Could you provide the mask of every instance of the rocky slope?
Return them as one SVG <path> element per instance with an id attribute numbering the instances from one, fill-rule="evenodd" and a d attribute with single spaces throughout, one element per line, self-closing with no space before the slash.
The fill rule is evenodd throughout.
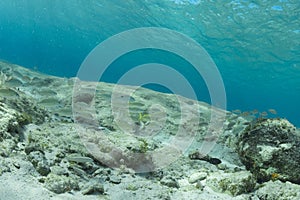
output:
<path id="1" fill-rule="evenodd" d="M 61 78 L 44 75 L 9 63 L 0 62 L 0 200 L 25 199 L 164 199 L 300 199 L 299 169 L 299 131 L 285 119 L 262 119 L 250 122 L 242 117 L 210 106 L 202 102 L 198 102 L 174 95 L 164 94 L 130 86 L 116 86 L 111 84 L 82 82 L 75 78 Z M 205 148 L 212 148 L 208 155 L 205 154 Z"/>

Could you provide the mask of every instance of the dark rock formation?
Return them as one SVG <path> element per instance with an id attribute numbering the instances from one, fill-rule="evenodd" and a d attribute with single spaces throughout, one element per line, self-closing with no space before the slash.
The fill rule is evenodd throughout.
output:
<path id="1" fill-rule="evenodd" d="M 289 181 L 295 183 L 300 184 L 300 138 L 295 127 L 291 123 L 284 119 L 258 119 L 258 120 L 250 124 L 240 136 L 238 143 L 238 152 L 242 161 L 246 166 L 246 168 L 252 172 L 256 177 L 258 182 L 265 182 L 269 180 L 274 180 Z"/>

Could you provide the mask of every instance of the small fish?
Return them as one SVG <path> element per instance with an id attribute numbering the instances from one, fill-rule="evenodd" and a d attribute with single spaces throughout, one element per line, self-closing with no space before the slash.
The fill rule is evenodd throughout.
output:
<path id="1" fill-rule="evenodd" d="M 240 114 L 241 112 L 241 110 L 237 109 L 236 110 L 232 110 L 232 112 L 236 114 Z"/>
<path id="2" fill-rule="evenodd" d="M 269 109 L 268 111 L 272 114 L 276 115 L 277 113 L 278 112 L 274 109 Z"/>
<path id="3" fill-rule="evenodd" d="M 247 111 L 244 112 L 243 113 L 242 111 L 241 116 L 245 117 L 250 115 L 251 114 Z"/>
<path id="4" fill-rule="evenodd" d="M 250 112 L 255 115 L 256 113 L 257 115 L 258 111 L 259 110 L 255 109 L 252 111 Z"/>
<path id="5" fill-rule="evenodd" d="M 259 114 L 263 117 L 264 117 L 268 115 L 269 114 L 265 111 L 264 111 Z"/>

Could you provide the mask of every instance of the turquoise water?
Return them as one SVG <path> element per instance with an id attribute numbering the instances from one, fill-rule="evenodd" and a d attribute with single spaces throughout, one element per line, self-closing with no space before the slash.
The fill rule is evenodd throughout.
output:
<path id="1" fill-rule="evenodd" d="M 0 59 L 15 63 L 49 74 L 67 77 L 75 76 L 82 62 L 92 49 L 104 40 L 113 35 L 133 28 L 146 27 L 163 27 L 178 31 L 192 38 L 204 47 L 216 63 L 224 81 L 227 98 L 227 110 L 239 109 L 243 111 L 275 109 L 280 117 L 284 117 L 300 127 L 300 0 L 256 0 L 252 1 L 242 0 L 227 1 L 219 0 L 214 1 L 204 0 L 130 0 L 126 1 L 116 0 L 74 0 L 68 1 L 48 0 L 44 1 L 32 0 L 1 0 L 0 5 Z M 210 98 L 205 83 L 199 76 L 195 76 L 189 64 L 176 56 L 162 52 L 148 49 L 131 53 L 116 60 L 102 78 L 103 81 L 116 82 L 120 76 L 131 68 L 142 63 L 153 62 L 163 63 L 178 69 L 183 69 L 181 73 L 189 80 L 195 89 L 199 100 L 210 102 Z M 151 88 L 168 92 L 167 88 L 152 85 Z"/>

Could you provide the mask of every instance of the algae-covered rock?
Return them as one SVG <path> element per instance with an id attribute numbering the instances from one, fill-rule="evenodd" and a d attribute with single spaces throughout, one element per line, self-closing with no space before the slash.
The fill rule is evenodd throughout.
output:
<path id="1" fill-rule="evenodd" d="M 8 164 L 5 160 L 1 160 L 0 163 L 0 177 L 3 173 L 8 172 L 12 171 L 10 169 L 9 162 Z"/>
<path id="2" fill-rule="evenodd" d="M 221 193 L 225 192 L 235 196 L 245 193 L 249 193 L 249 192 L 253 191 L 256 184 L 256 182 L 253 176 L 250 172 L 244 171 L 240 171 L 242 172 L 228 173 L 222 173 L 224 174 L 218 173 L 212 173 L 207 179 L 206 184 L 214 190 Z"/>
<path id="3" fill-rule="evenodd" d="M 63 176 L 65 175 L 60 176 L 53 174 L 49 174 L 45 180 L 45 187 L 51 191 L 58 194 L 64 193 L 73 190 L 79 190 L 78 181 L 71 177 Z"/>
<path id="4" fill-rule="evenodd" d="M 45 122 L 48 117 L 49 119 L 49 112 L 36 103 L 35 100 L 29 98 L 25 95 L 18 91 L 20 97 L 18 98 L 7 98 L 3 101 L 11 108 L 15 110 L 21 114 L 23 120 L 29 123 L 41 124 L 41 123 Z"/>
<path id="5" fill-rule="evenodd" d="M 6 132 L 8 132 L 15 129 L 18 129 L 19 124 L 18 123 L 18 113 L 14 110 L 7 107 L 7 105 L 1 102 L 0 103 L 0 138 L 3 138 Z"/>
<path id="6" fill-rule="evenodd" d="M 238 150 L 241 160 L 250 171 L 253 172 L 259 182 L 264 182 L 270 180 L 275 180 L 290 181 L 296 183 L 300 183 L 300 167 L 299 169 L 300 161 L 300 138 L 296 133 L 296 128 L 291 123 L 284 119 L 260 119 L 249 125 L 241 135 L 238 144 Z"/>
<path id="7" fill-rule="evenodd" d="M 50 168 L 44 155 L 39 151 L 33 151 L 35 152 L 31 152 L 28 156 L 29 161 L 32 163 L 35 168 L 37 172 L 43 176 L 45 176 L 49 174 L 50 172 Z"/>
<path id="8" fill-rule="evenodd" d="M 82 190 L 82 192 L 80 192 L 84 195 L 95 194 L 99 193 L 97 194 L 102 194 L 104 193 L 104 189 L 103 184 L 102 184 L 98 181 L 91 181 L 87 183 Z"/>
<path id="9" fill-rule="evenodd" d="M 21 140 L 22 136 L 22 130 L 24 126 L 25 125 L 29 123 L 29 122 L 26 117 L 15 110 L 10 108 L 6 103 L 0 102 L 0 156 L 7 157 L 14 152 L 12 151 L 18 149 L 17 143 Z"/>
<path id="10" fill-rule="evenodd" d="M 168 176 L 164 176 L 166 177 L 163 177 L 160 181 L 161 184 L 167 186 L 167 187 L 178 188 L 180 187 L 178 182 L 174 177 Z"/>
<path id="11" fill-rule="evenodd" d="M 280 181 L 270 181 L 266 183 L 265 183 L 263 187 L 259 188 L 255 193 L 259 199 L 268 200 L 293 200 L 300 199 L 300 186 L 289 182 L 284 183 Z"/>
<path id="12" fill-rule="evenodd" d="M 192 184 L 205 179 L 207 177 L 207 173 L 205 172 L 198 172 L 193 174 L 189 177 L 188 181 L 190 181 L 188 182 Z"/>
<path id="13" fill-rule="evenodd" d="M 29 93 L 22 87 L 20 87 L 24 84 L 17 78 L 13 76 L 13 68 L 7 67 L 10 68 L 8 74 L 3 74 L 3 70 L 0 65 L 0 68 L 1 72 L 0 76 L 3 75 L 6 77 L 11 77 L 7 80 L 3 81 L 3 82 L 0 86 L 0 101 L 5 104 L 9 108 L 13 109 L 19 113 L 23 118 L 24 119 L 30 123 L 35 123 L 40 124 L 44 122 L 47 117 L 49 117 L 49 112 L 40 105 L 37 104 L 37 98 L 35 94 L 34 96 L 34 91 L 29 92 Z"/>

